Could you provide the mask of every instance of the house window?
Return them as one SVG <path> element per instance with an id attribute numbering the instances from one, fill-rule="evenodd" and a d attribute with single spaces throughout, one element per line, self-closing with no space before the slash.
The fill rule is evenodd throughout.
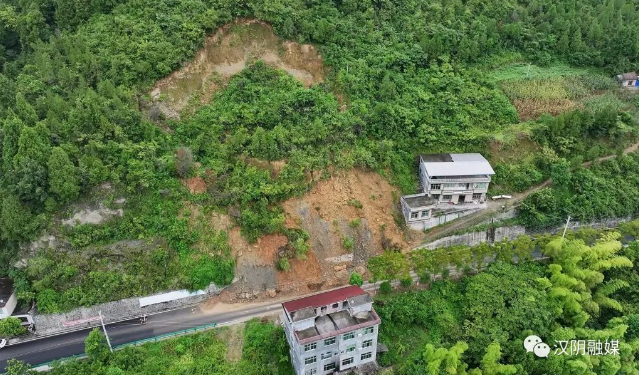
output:
<path id="1" fill-rule="evenodd" d="M 361 356 L 361 360 L 363 360 L 368 359 L 372 357 L 372 353 L 368 352 L 370 353 L 363 353 Z"/>
<path id="2" fill-rule="evenodd" d="M 335 336 L 324 340 L 324 346 L 329 346 L 335 344 L 336 340 Z"/>
<path id="3" fill-rule="evenodd" d="M 327 308 L 328 307 L 325 306 L 321 307 L 321 313 L 324 314 L 326 313 L 327 309 Z"/>
<path id="4" fill-rule="evenodd" d="M 483 189 L 487 187 L 488 185 L 488 183 L 484 182 L 480 183 L 475 183 L 475 189 Z"/>
<path id="5" fill-rule="evenodd" d="M 339 304 L 338 303 L 334 303 L 332 306 L 333 309 L 335 309 L 339 307 Z"/>
<path id="6" fill-rule="evenodd" d="M 317 346 L 317 344 L 315 341 L 314 343 L 306 344 L 304 347 L 304 351 L 306 352 L 311 350 L 315 350 Z"/>
<path id="7" fill-rule="evenodd" d="M 354 332 L 350 332 L 343 335 L 343 340 L 349 340 L 354 338 Z"/>
<path id="8" fill-rule="evenodd" d="M 365 335 L 374 333 L 374 327 L 367 327 L 366 329 L 365 327 L 364 333 Z"/>
<path id="9" fill-rule="evenodd" d="M 305 365 L 309 365 L 315 363 L 316 363 L 316 356 L 311 356 L 313 357 L 309 357 L 305 358 Z"/>
<path id="10" fill-rule="evenodd" d="M 444 200 L 448 200 L 452 199 L 452 195 L 443 195 L 442 198 Z"/>
<path id="11" fill-rule="evenodd" d="M 429 211 L 427 210 L 421 212 L 421 217 L 429 217 Z"/>
<path id="12" fill-rule="evenodd" d="M 351 358 L 344 359 L 342 362 L 342 366 L 345 366 L 349 365 L 353 363 L 354 359 L 353 357 L 349 357 Z"/>
<path id="13" fill-rule="evenodd" d="M 472 197 L 473 200 L 481 200 L 482 194 L 480 193 L 474 193 Z"/>
<path id="14" fill-rule="evenodd" d="M 316 375 L 317 373 L 317 369 L 313 368 L 314 369 L 310 369 L 305 371 L 305 375 Z"/>
<path id="15" fill-rule="evenodd" d="M 453 183 L 449 183 L 447 184 L 443 184 L 444 186 L 444 188 L 452 188 L 456 186 L 457 185 Z"/>
<path id="16" fill-rule="evenodd" d="M 431 190 L 441 190 L 441 184 L 431 184 Z"/>
<path id="17" fill-rule="evenodd" d="M 347 347 L 346 352 L 349 353 L 350 353 L 356 350 L 356 346 L 355 345 L 351 345 Z"/>
<path id="18" fill-rule="evenodd" d="M 335 369 L 336 367 L 336 363 L 332 362 L 334 363 L 325 364 L 324 367 L 324 371 L 330 371 Z"/>
<path id="19" fill-rule="evenodd" d="M 362 348 L 367 348 L 372 346 L 372 340 L 367 340 L 362 343 Z"/>
<path id="20" fill-rule="evenodd" d="M 330 352 L 322 353 L 321 355 L 321 359 L 324 360 L 332 357 L 333 353 L 332 351 L 328 351 Z"/>
<path id="21" fill-rule="evenodd" d="M 411 212 L 411 216 L 410 214 L 411 219 L 415 219 L 419 218 L 419 212 Z"/>

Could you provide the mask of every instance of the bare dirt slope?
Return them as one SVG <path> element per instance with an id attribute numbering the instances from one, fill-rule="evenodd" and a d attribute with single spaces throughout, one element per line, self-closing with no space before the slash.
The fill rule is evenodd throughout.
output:
<path id="1" fill-rule="evenodd" d="M 322 58 L 313 46 L 283 40 L 276 36 L 271 26 L 257 19 L 239 19 L 220 28 L 217 32 L 207 38 L 203 47 L 196 55 L 193 60 L 167 77 L 157 82 L 150 92 L 156 106 L 165 117 L 177 119 L 188 106 L 207 103 L 218 89 L 224 86 L 232 76 L 240 72 L 250 63 L 261 60 L 272 66 L 286 71 L 307 86 L 324 81 L 325 70 Z"/>
<path id="2" fill-rule="evenodd" d="M 236 260 L 235 282 L 224 291 L 219 300 L 230 302 L 241 300 L 271 299 L 278 294 L 291 296 L 346 284 L 352 271 L 366 275 L 366 265 L 369 258 L 379 254 L 386 248 L 407 249 L 406 233 L 396 223 L 394 215 L 399 192 L 379 174 L 358 170 L 337 173 L 333 177 L 319 181 L 304 196 L 288 200 L 282 204 L 286 217 L 286 226 L 290 228 L 301 228 L 310 235 L 310 248 L 306 259 L 290 259 L 291 270 L 287 272 L 278 271 L 275 264 L 279 255 L 287 244 L 287 237 L 280 234 L 263 235 L 256 243 L 248 243 L 238 228 L 227 214 L 213 211 L 205 213 L 194 205 L 188 205 L 191 222 L 206 226 L 212 230 L 225 230 L 229 235 L 229 243 Z"/>
<path id="3" fill-rule="evenodd" d="M 380 253 L 384 247 L 405 248 L 404 233 L 396 223 L 393 215 L 396 211 L 395 205 L 400 193 L 378 174 L 359 170 L 352 170 L 319 182 L 304 197 L 286 201 L 283 206 L 287 217 L 287 226 L 302 228 L 310 234 L 311 248 L 320 261 L 346 255 L 349 251 L 344 245 L 344 238 L 353 240 L 353 262 L 357 265 L 364 263 L 370 256 Z"/>

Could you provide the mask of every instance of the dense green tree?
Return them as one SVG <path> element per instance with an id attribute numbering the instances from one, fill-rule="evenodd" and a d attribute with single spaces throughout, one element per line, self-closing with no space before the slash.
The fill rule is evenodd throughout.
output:
<path id="1" fill-rule="evenodd" d="M 23 362 L 15 359 L 9 359 L 7 362 L 7 366 L 5 372 L 6 375 L 35 375 L 37 371 L 31 370 L 30 366 Z"/>
<path id="2" fill-rule="evenodd" d="M 5 173 L 8 172 L 13 164 L 13 160 L 18 151 L 18 144 L 23 126 L 24 126 L 22 122 L 17 116 L 14 115 L 7 118 L 2 129 L 3 130 L 2 157 L 2 166 Z"/>
<path id="3" fill-rule="evenodd" d="M 75 166 L 73 165 L 65 151 L 61 147 L 56 147 L 52 149 L 47 165 L 48 169 L 50 191 L 58 196 L 61 202 L 67 202 L 77 197 L 79 192 L 79 188 Z"/>
<path id="4" fill-rule="evenodd" d="M 87 337 L 85 341 L 85 352 L 89 359 L 93 361 L 102 362 L 102 363 L 106 362 L 111 354 L 107 341 L 105 336 L 99 328 L 94 328 Z"/>
<path id="5" fill-rule="evenodd" d="M 502 356 L 500 344 L 497 342 L 493 342 L 487 347 L 486 352 L 482 358 L 480 366 L 480 369 L 474 369 L 469 371 L 469 375 L 508 375 L 515 374 L 517 370 L 516 366 L 501 364 L 499 362 Z"/>
<path id="6" fill-rule="evenodd" d="M 0 224 L 2 224 L 2 230 L 0 233 L 4 239 L 15 241 L 28 240 L 34 235 L 38 225 L 35 217 L 31 212 L 30 208 L 21 203 L 19 199 L 13 195 L 7 195 L 2 198 L 0 216 Z"/>
<path id="7" fill-rule="evenodd" d="M 20 319 L 13 317 L 7 317 L 0 320 L 0 334 L 6 337 L 10 338 L 22 335 L 26 333 L 27 331 L 26 327 L 22 326 L 22 323 Z"/>
<path id="8" fill-rule="evenodd" d="M 621 243 L 615 240 L 615 237 L 608 237 L 598 241 L 593 247 L 587 247 L 582 240 L 568 240 L 561 238 L 552 241 L 544 248 L 544 253 L 552 258 L 552 263 L 549 267 L 550 278 L 544 282 L 551 287 L 549 293 L 551 297 L 561 301 L 563 318 L 573 327 L 582 327 L 592 314 L 598 314 L 602 307 L 621 309 L 620 304 L 609 296 L 628 283 L 618 280 L 611 280 L 604 283 L 604 271 L 614 268 L 627 267 L 632 267 L 632 262 L 627 258 L 616 254 L 621 250 Z"/>

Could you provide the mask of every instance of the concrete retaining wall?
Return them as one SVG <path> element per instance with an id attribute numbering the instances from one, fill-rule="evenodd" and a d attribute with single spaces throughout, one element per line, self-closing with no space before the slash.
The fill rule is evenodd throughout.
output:
<path id="1" fill-rule="evenodd" d="M 460 245 L 476 246 L 483 242 L 487 242 L 491 244 L 506 239 L 512 240 L 520 235 L 526 234 L 532 236 L 543 233 L 559 233 L 564 230 L 564 226 L 560 226 L 553 228 L 537 231 L 527 230 L 524 226 L 516 225 L 512 226 L 498 227 L 493 230 L 489 229 L 484 231 L 472 232 L 445 237 L 417 247 L 431 249 Z M 621 223 L 633 220 L 632 217 L 608 219 L 595 222 L 586 223 L 574 222 L 569 223 L 568 229 L 575 230 L 584 227 L 591 227 L 596 229 L 609 228 L 613 228 L 617 226 Z"/>
<path id="2" fill-rule="evenodd" d="M 33 317 L 35 322 L 36 330 L 36 335 L 48 335 L 65 331 L 94 327 L 100 325 L 99 321 L 95 322 L 90 322 L 72 326 L 65 326 L 64 323 L 69 322 L 92 318 L 98 316 L 101 310 L 105 323 L 120 321 L 157 313 L 164 311 L 188 306 L 196 304 L 205 300 L 213 294 L 218 294 L 223 290 L 212 283 L 206 290 L 205 294 L 183 298 L 176 300 L 152 305 L 140 308 L 139 297 L 129 298 L 88 307 L 83 307 L 72 310 L 68 312 L 55 314 L 37 314 Z"/>

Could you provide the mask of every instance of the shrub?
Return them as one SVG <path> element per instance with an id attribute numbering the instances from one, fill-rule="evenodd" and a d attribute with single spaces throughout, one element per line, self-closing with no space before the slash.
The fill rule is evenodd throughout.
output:
<path id="1" fill-rule="evenodd" d="M 85 340 L 85 352 L 90 360 L 95 361 L 101 362 L 105 362 L 108 358 L 110 354 L 110 350 L 105 336 L 99 328 L 94 328 L 89 334 Z"/>
<path id="2" fill-rule="evenodd" d="M 363 284 L 363 280 L 362 276 L 358 273 L 357 272 L 353 272 L 352 274 L 351 272 L 349 283 L 352 285 L 362 286 Z"/>
<path id="3" fill-rule="evenodd" d="M 442 271 L 441 275 L 444 280 L 446 280 L 450 278 L 450 270 L 451 269 L 447 268 Z"/>
<path id="4" fill-rule="evenodd" d="M 352 220 L 349 222 L 349 226 L 354 229 L 355 228 L 359 227 L 361 223 L 361 219 L 357 218 L 357 219 Z"/>
<path id="5" fill-rule="evenodd" d="M 423 283 L 430 283 L 432 280 L 432 276 L 428 271 L 424 271 L 419 277 L 420 282 Z"/>
<path id="6" fill-rule="evenodd" d="M 390 294 L 392 291 L 392 286 L 389 281 L 385 281 L 381 283 L 379 289 L 380 293 L 385 294 Z"/>
<path id="7" fill-rule="evenodd" d="M 294 241 L 293 241 L 291 245 L 292 247 L 295 251 L 296 256 L 301 259 L 306 259 L 308 251 L 310 247 L 310 246 L 304 238 L 300 237 L 299 237 Z"/>
<path id="8" fill-rule="evenodd" d="M 0 334 L 7 337 L 16 337 L 25 334 L 27 331 L 26 327 L 22 326 L 20 319 L 13 317 L 7 317 L 7 318 L 0 320 Z"/>
<path id="9" fill-rule="evenodd" d="M 291 267 L 288 258 L 284 257 L 283 257 L 278 260 L 276 265 L 278 270 L 288 272 L 290 269 Z"/>
<path id="10" fill-rule="evenodd" d="M 181 147 L 177 149 L 175 157 L 175 164 L 176 172 L 179 176 L 183 178 L 189 175 L 192 169 L 194 160 L 193 159 L 193 155 L 189 147 Z"/>
<path id="11" fill-rule="evenodd" d="M 349 251 L 352 251 L 354 247 L 354 240 L 348 237 L 344 237 L 342 241 L 343 248 Z"/>
<path id="12" fill-rule="evenodd" d="M 413 283 L 413 281 L 412 277 L 408 276 L 409 277 L 405 277 L 400 280 L 400 283 L 402 287 L 406 288 L 410 287 Z"/>
<path id="13" fill-rule="evenodd" d="M 348 205 L 352 206 L 356 208 L 361 209 L 363 208 L 363 204 L 358 200 L 356 199 L 352 199 L 348 201 Z"/>

